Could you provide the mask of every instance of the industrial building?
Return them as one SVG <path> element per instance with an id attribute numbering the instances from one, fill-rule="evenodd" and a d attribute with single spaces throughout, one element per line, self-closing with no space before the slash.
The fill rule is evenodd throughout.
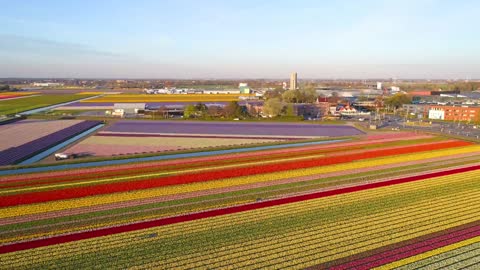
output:
<path id="1" fill-rule="evenodd" d="M 419 118 L 426 118 L 434 120 L 459 121 L 466 121 L 475 122 L 480 121 L 480 107 L 475 106 L 459 105 L 452 105 L 430 104 L 406 104 L 402 106 L 405 112 L 411 115 L 415 115 Z"/>
<path id="2" fill-rule="evenodd" d="M 428 112 L 428 118 L 431 119 L 443 120 L 452 121 L 463 121 L 476 122 L 480 120 L 480 107 L 462 106 L 457 106 L 435 105 L 430 105 Z"/>
<path id="3" fill-rule="evenodd" d="M 64 83 L 60 83 L 46 82 L 35 82 L 34 81 L 33 86 L 40 87 L 55 87 L 64 86 Z"/>
<path id="4" fill-rule="evenodd" d="M 113 107 L 113 111 L 111 113 L 112 116 L 126 117 L 133 116 L 137 115 L 140 112 L 145 111 L 146 107 L 146 103 L 115 103 Z"/>

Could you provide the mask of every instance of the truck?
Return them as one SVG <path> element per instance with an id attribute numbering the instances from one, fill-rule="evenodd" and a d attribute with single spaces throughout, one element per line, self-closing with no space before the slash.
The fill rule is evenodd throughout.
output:
<path id="1" fill-rule="evenodd" d="M 63 153 L 56 153 L 55 155 L 55 159 L 58 160 L 62 160 L 69 159 L 70 157 L 70 155 Z"/>
<path id="2" fill-rule="evenodd" d="M 79 158 L 92 156 L 92 153 L 86 152 L 82 152 L 80 153 L 73 153 L 69 154 L 63 153 L 57 153 L 54 155 L 56 160 L 60 160 L 73 159 Z"/>

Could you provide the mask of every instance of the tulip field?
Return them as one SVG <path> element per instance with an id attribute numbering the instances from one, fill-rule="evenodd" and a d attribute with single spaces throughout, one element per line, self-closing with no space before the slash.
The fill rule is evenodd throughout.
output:
<path id="1" fill-rule="evenodd" d="M 480 235 L 480 146 L 474 143 L 427 134 L 409 132 L 362 135 L 346 141 L 206 156 L 191 157 L 86 168 L 0 176 L 0 269 L 72 269 L 95 268 L 169 269 L 348 269 L 475 268 L 479 261 Z"/>
<path id="2" fill-rule="evenodd" d="M 337 137 L 354 136 L 364 134 L 364 132 L 352 126 L 342 125 L 318 125 L 299 123 L 277 123 L 235 122 L 226 122 L 170 121 L 119 120 L 109 125 L 101 131 L 66 150 L 67 154 L 82 153 L 88 153 L 92 156 L 110 156 L 142 154 L 171 151 L 188 150 L 219 147 L 228 147 L 269 143 L 307 139 L 317 139 L 323 137 Z"/>
<path id="3" fill-rule="evenodd" d="M 26 97 L 31 95 L 35 95 L 40 93 L 38 92 L 4 92 L 0 93 L 0 101 L 3 100 L 19 98 Z"/>

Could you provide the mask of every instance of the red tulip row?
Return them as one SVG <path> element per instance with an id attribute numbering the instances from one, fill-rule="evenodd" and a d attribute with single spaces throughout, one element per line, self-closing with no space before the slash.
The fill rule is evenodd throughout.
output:
<path id="1" fill-rule="evenodd" d="M 127 175 L 131 172 L 140 171 L 158 170 L 160 167 L 181 165 L 182 166 L 198 165 L 202 166 L 206 163 L 211 162 L 216 162 L 233 160 L 235 162 L 240 159 L 249 158 L 267 158 L 275 156 L 286 156 L 290 157 L 294 154 L 299 155 L 312 152 L 332 152 L 341 151 L 346 149 L 350 150 L 373 146 L 391 142 L 399 141 L 399 139 L 393 138 L 383 138 L 378 140 L 347 142 L 290 148 L 284 149 L 280 149 L 221 155 L 180 159 L 134 164 L 115 166 L 96 168 L 79 169 L 66 171 L 44 173 L 22 176 L 15 176 L 5 177 L 0 183 L 10 183 L 26 181 L 49 181 L 53 178 L 58 179 L 80 180 L 89 177 L 92 175 L 101 174 L 101 176 Z M 426 136 L 418 136 L 410 139 L 425 139 Z"/>
<path id="2" fill-rule="evenodd" d="M 122 169 L 84 173 L 73 174 L 65 177 L 49 177 L 18 179 L 10 181 L 0 182 L 0 189 L 27 187 L 27 186 L 71 182 L 90 179 L 97 177 L 100 178 L 135 175 L 141 173 L 157 172 L 199 168 L 204 168 L 209 166 L 218 165 L 240 164 L 242 162 L 249 162 L 271 160 L 285 158 L 289 158 L 300 157 L 308 155 L 323 154 L 339 154 L 342 152 L 355 150 L 360 151 L 367 146 L 363 145 L 356 146 L 322 149 L 317 150 L 313 149 L 303 149 L 300 151 L 287 151 L 276 154 L 267 152 L 255 155 L 248 155 L 236 157 L 232 157 L 219 160 L 210 157 L 199 162 L 189 162 L 160 166 L 145 166 L 140 168 Z M 378 146 L 380 149 L 380 144 L 368 144 L 368 146 Z"/>
<path id="3" fill-rule="evenodd" d="M 445 142 L 420 146 L 411 146 L 399 148 L 367 151 L 361 153 L 349 154 L 333 158 L 327 157 L 318 158 L 305 161 L 293 161 L 278 163 L 271 165 L 261 165 L 244 168 L 224 169 L 206 172 L 192 173 L 127 182 L 100 184 L 91 186 L 68 188 L 57 190 L 52 190 L 37 192 L 32 192 L 2 196 L 0 202 L 0 207 L 5 207 L 28 204 L 85 197 L 90 196 L 123 192 L 153 188 L 172 185 L 176 185 L 208 181 L 237 177 L 300 169 L 351 162 L 357 160 L 403 154 L 435 150 L 470 145 L 470 143 L 459 141 Z"/>

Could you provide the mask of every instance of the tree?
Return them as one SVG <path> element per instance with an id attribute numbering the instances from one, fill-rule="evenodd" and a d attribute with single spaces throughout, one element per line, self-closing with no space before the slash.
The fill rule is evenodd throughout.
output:
<path id="1" fill-rule="evenodd" d="M 277 89 L 266 91 L 264 95 L 265 99 L 276 98 L 281 98 L 284 91 L 284 90 L 280 88 L 281 89 Z"/>
<path id="2" fill-rule="evenodd" d="M 196 109 L 194 105 L 190 104 L 191 105 L 187 105 L 184 110 L 184 118 L 191 118 L 195 117 L 196 113 Z"/>
<path id="3" fill-rule="evenodd" d="M 316 90 L 313 88 L 305 88 L 307 89 L 302 89 L 299 94 L 299 102 L 304 103 L 312 103 L 316 101 L 317 95 Z"/>
<path id="4" fill-rule="evenodd" d="M 224 111 L 222 107 L 220 106 L 209 106 L 208 108 L 207 115 L 213 118 L 217 117 L 221 117 L 224 113 Z"/>
<path id="5" fill-rule="evenodd" d="M 412 101 L 411 97 L 405 94 L 399 93 L 396 94 L 386 99 L 385 102 L 386 105 L 395 109 L 397 109 L 403 105 L 404 104 L 410 104 Z"/>
<path id="6" fill-rule="evenodd" d="M 294 104 L 290 103 L 285 106 L 285 116 L 289 117 L 293 117 L 296 116 L 294 106 Z"/>
<path id="7" fill-rule="evenodd" d="M 297 102 L 299 99 L 300 94 L 299 90 L 287 90 L 281 95 L 284 102 L 291 103 L 297 103 Z"/>
<path id="8" fill-rule="evenodd" d="M 225 107 L 224 111 L 227 118 L 238 118 L 242 116 L 243 112 L 241 107 L 238 103 L 237 101 L 230 101 Z"/>
<path id="9" fill-rule="evenodd" d="M 200 102 L 196 104 L 195 107 L 196 111 L 199 112 L 203 113 L 207 112 L 208 108 L 206 105 Z"/>
<path id="10" fill-rule="evenodd" d="M 272 99 L 268 99 L 264 104 L 263 113 L 271 117 L 275 117 L 281 114 L 281 113 L 283 109 L 284 105 L 280 99 L 281 98 L 270 98 Z"/>

